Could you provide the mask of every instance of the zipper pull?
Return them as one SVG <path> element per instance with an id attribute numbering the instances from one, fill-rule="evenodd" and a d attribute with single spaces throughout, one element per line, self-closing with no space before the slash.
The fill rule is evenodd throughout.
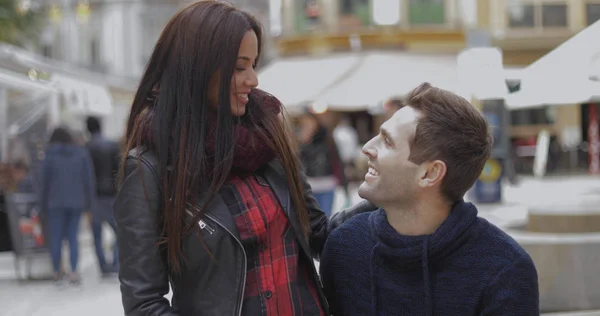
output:
<path id="1" fill-rule="evenodd" d="M 215 230 L 211 227 L 205 222 L 202 220 L 199 221 L 199 226 L 201 230 L 206 230 L 210 235 L 214 234 Z"/>
<path id="2" fill-rule="evenodd" d="M 209 226 L 203 219 L 199 220 L 198 224 L 201 230 L 205 230 L 211 235 L 215 233 L 215 229 Z M 187 209 L 186 208 L 186 212 L 189 216 L 193 217 L 194 216 L 192 212 Z"/>

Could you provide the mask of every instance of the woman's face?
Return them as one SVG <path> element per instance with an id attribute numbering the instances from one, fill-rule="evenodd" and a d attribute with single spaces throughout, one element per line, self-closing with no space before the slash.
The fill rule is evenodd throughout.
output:
<path id="1" fill-rule="evenodd" d="M 235 68 L 234 73 L 231 79 L 230 103 L 231 111 L 233 116 L 241 116 L 245 114 L 246 108 L 248 101 L 248 95 L 252 89 L 258 85 L 258 79 L 255 71 L 256 61 L 258 54 L 258 40 L 254 31 L 247 31 L 241 42 Z M 220 72 L 213 75 L 209 84 L 209 101 L 211 106 L 218 107 L 219 92 Z"/>

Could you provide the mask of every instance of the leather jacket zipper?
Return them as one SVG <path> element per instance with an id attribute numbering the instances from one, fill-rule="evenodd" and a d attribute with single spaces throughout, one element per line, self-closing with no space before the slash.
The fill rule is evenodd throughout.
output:
<path id="1" fill-rule="evenodd" d="M 199 227 L 201 230 L 205 230 L 211 235 L 215 233 L 215 229 L 213 228 L 204 221 L 205 220 L 200 219 L 198 222 Z M 194 215 L 188 210 L 186 209 L 187 214 L 191 217 L 193 218 Z"/>
<path id="2" fill-rule="evenodd" d="M 237 307 L 238 310 L 236 314 L 239 316 L 241 316 L 242 312 L 243 299 L 244 297 L 243 295 L 246 283 L 246 273 L 247 259 L 247 255 L 243 246 L 240 240 L 227 228 L 215 218 L 209 215 L 210 214 L 205 214 L 205 216 L 214 222 L 230 234 L 236 241 L 239 245 L 243 252 L 244 258 L 242 269 L 242 275 L 243 279 L 242 286 L 239 297 L 239 303 Z"/>
<path id="3" fill-rule="evenodd" d="M 239 245 L 242 250 L 244 255 L 244 259 L 242 267 L 242 273 L 243 279 L 242 286 L 238 307 L 238 311 L 236 314 L 239 316 L 241 316 L 242 309 L 241 309 L 243 302 L 243 295 L 246 283 L 246 273 L 245 269 L 247 265 L 247 255 L 243 246 L 240 240 L 227 228 L 215 218 L 209 215 L 210 214 L 205 214 L 205 216 L 220 226 L 232 236 L 236 241 Z M 204 221 L 200 220 L 198 224 L 201 230 L 206 230 L 211 236 L 216 230 L 213 228 Z M 189 215 L 193 217 L 193 214 L 189 210 L 185 210 Z M 190 207 L 194 208 L 195 207 L 188 203 Z"/>

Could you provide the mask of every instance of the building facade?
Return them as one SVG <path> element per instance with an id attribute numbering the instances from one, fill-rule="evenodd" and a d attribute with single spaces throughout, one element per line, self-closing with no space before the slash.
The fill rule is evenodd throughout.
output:
<path id="1" fill-rule="evenodd" d="M 600 19 L 600 0 L 477 0 L 477 28 L 486 31 L 493 45 L 502 49 L 505 67 L 526 67 L 578 32 Z M 571 144 L 587 140 L 588 116 L 587 105 L 574 104 L 558 106 L 548 106 L 525 110 L 513 111 L 511 116 L 512 126 L 510 131 L 511 137 L 516 143 L 534 143 L 540 131 L 545 130 L 550 132 L 553 141 L 557 144 L 554 156 L 571 166 L 576 165 L 587 166 L 587 155 L 585 146 L 574 149 Z M 571 158 L 560 159 L 561 152 L 566 150 L 579 150 L 578 162 Z"/>
<path id="2" fill-rule="evenodd" d="M 39 53 L 48 57 L 110 75 L 130 78 L 136 80 L 141 76 L 154 46 L 164 27 L 175 13 L 191 1 L 187 0 L 45 0 L 44 5 L 49 17 L 49 22 L 43 33 Z M 239 0 L 231 2 L 255 14 L 267 28 L 269 24 L 267 0 Z M 267 40 L 266 47 L 270 47 Z M 266 53 L 268 59 L 271 54 Z"/>
<path id="3" fill-rule="evenodd" d="M 472 0 L 461 1 L 457 0 L 288 0 L 273 0 L 270 7 L 271 25 L 271 33 L 275 38 L 279 54 L 285 56 L 293 55 L 316 54 L 352 50 L 359 44 L 362 49 L 386 49 L 442 51 L 459 51 L 465 44 L 464 28 L 474 26 L 476 17 L 476 1 Z"/>
<path id="4" fill-rule="evenodd" d="M 510 66 L 527 66 L 573 35 L 600 19 L 600 0 L 477 0 L 478 28 L 488 31 L 493 41 L 494 45 L 500 47 L 504 53 L 504 64 Z"/>
<path id="5" fill-rule="evenodd" d="M 39 0 L 38 5 L 48 16 L 48 22 L 43 31 L 38 47 L 30 48 L 39 54 L 51 59 L 60 61 L 74 67 L 89 70 L 109 78 L 117 78 L 119 82 L 126 81 L 131 83 L 128 89 L 122 89 L 118 85 L 109 87 L 113 100 L 113 114 L 104 120 L 105 129 L 116 139 L 123 134 L 125 121 L 135 92 L 135 87 L 145 68 L 154 47 L 163 29 L 174 14 L 192 1 L 186 0 Z M 268 0 L 238 0 L 231 2 L 239 7 L 251 12 L 268 28 Z M 265 37 L 264 50 L 262 64 L 267 63 L 272 58 L 270 37 Z"/>

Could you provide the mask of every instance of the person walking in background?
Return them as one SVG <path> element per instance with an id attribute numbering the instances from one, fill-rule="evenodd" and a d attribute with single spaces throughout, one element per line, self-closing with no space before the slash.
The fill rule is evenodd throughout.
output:
<path id="1" fill-rule="evenodd" d="M 343 116 L 333 131 L 333 137 L 337 146 L 339 150 L 340 158 L 344 165 L 344 171 L 351 167 L 356 158 L 360 152 L 359 142 L 359 138 L 358 134 L 356 130 L 351 124 L 350 118 L 347 116 Z"/>
<path id="2" fill-rule="evenodd" d="M 78 286 L 82 281 L 77 271 L 78 257 L 78 236 L 80 219 L 83 212 L 90 209 L 94 205 L 95 195 L 94 171 L 89 154 L 84 148 L 75 144 L 73 137 L 66 128 L 58 127 L 52 134 L 41 166 L 40 201 L 41 208 L 48 220 L 50 243 L 50 251 L 54 274 L 54 280 L 60 283 L 63 279 L 60 273 L 60 268 L 63 238 L 67 239 L 69 244 L 70 262 L 71 272 L 68 277 L 69 282 Z"/>
<path id="3" fill-rule="evenodd" d="M 344 165 L 340 157 L 339 151 L 335 141 L 331 133 L 326 126 L 322 124 L 317 116 L 307 107 L 304 112 L 299 118 L 299 125 L 298 140 L 300 144 L 300 154 L 302 163 L 314 196 L 322 210 L 329 216 L 332 212 L 336 190 L 339 184 L 343 186 L 347 199 L 346 203 L 348 207 L 351 199 L 345 174 Z"/>
<path id="4" fill-rule="evenodd" d="M 103 246 L 102 227 L 105 222 L 111 227 L 116 235 L 116 226 L 112 210 L 116 195 L 116 177 L 118 173 L 120 162 L 120 148 L 118 143 L 103 137 L 99 119 L 94 117 L 89 117 L 86 121 L 87 129 L 90 134 L 90 140 L 87 145 L 93 164 L 95 176 L 97 199 L 94 207 L 90 210 L 92 217 L 91 224 L 94 240 L 94 244 L 100 270 L 103 276 L 108 276 L 114 273 L 118 272 L 118 247 L 115 242 L 113 246 L 113 252 L 111 264 L 107 263 Z"/>

